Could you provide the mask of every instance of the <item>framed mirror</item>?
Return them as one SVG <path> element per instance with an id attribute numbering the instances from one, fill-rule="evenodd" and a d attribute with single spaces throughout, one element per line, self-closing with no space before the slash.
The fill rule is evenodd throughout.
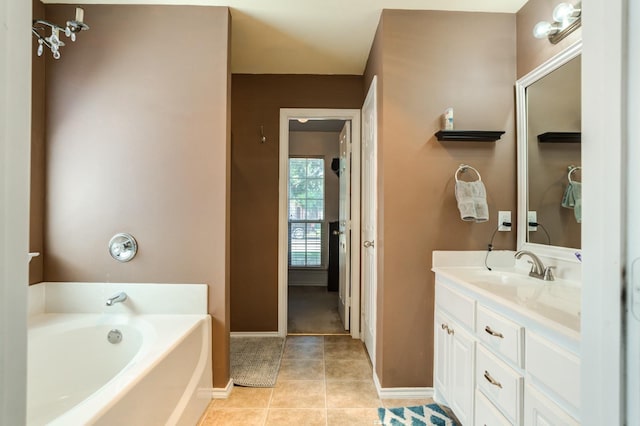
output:
<path id="1" fill-rule="evenodd" d="M 577 42 L 516 82 L 517 133 L 518 141 L 518 249 L 526 249 L 542 255 L 577 262 L 575 253 L 581 250 L 581 218 L 582 212 L 581 177 L 581 42 Z"/>

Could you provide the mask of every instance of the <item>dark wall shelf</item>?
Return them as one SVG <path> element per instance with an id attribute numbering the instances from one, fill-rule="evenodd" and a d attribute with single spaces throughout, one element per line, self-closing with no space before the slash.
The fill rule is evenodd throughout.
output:
<path id="1" fill-rule="evenodd" d="M 538 142 L 543 143 L 581 143 L 581 132 L 547 132 L 538 135 Z"/>
<path id="2" fill-rule="evenodd" d="M 466 141 L 489 142 L 494 142 L 500 139 L 504 131 L 488 131 L 466 130 L 442 130 L 435 133 L 435 135 L 439 141 Z"/>

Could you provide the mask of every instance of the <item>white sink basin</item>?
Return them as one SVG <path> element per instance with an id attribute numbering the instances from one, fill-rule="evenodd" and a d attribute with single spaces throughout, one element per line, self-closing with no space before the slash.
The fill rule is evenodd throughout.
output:
<path id="1" fill-rule="evenodd" d="M 507 300 L 537 314 L 578 331 L 580 327 L 581 292 L 579 287 L 573 283 L 563 280 L 546 281 L 528 276 L 528 272 L 512 270 L 488 270 L 484 268 L 438 268 L 438 272 L 443 272 L 458 281 L 469 284 L 500 298 Z"/>

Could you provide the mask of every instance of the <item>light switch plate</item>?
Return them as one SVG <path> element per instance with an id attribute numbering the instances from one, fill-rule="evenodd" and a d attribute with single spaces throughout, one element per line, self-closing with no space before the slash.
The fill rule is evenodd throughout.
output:
<path id="1" fill-rule="evenodd" d="M 528 223 L 533 222 L 537 223 L 537 212 L 535 211 L 528 211 Z M 537 231 L 537 226 L 528 226 L 528 231 Z"/>
<path id="2" fill-rule="evenodd" d="M 507 226 L 503 225 L 503 222 L 506 222 L 511 223 L 511 211 L 499 211 L 498 214 L 498 231 L 511 231 L 511 226 Z"/>

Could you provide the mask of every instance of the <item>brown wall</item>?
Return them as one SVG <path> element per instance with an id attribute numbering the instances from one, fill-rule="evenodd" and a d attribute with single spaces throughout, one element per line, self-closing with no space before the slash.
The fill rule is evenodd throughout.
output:
<path id="1" fill-rule="evenodd" d="M 43 281 L 43 261 L 45 208 L 45 107 L 45 67 L 46 59 L 36 55 L 38 44 L 35 37 L 32 37 L 32 94 L 31 141 L 30 224 L 29 251 L 41 253 L 39 257 L 33 258 L 29 265 L 29 285 Z M 32 0 L 33 19 L 45 19 L 45 6 L 38 0 Z M 51 53 L 45 51 L 45 55 Z"/>
<path id="2" fill-rule="evenodd" d="M 581 39 L 581 28 L 579 28 L 559 43 L 555 45 L 551 44 L 547 39 L 537 39 L 533 37 L 532 32 L 535 25 L 540 21 L 545 21 L 552 22 L 552 12 L 559 2 L 555 0 L 530 0 L 516 13 L 517 29 L 517 79 L 522 77 L 553 56 L 572 44 Z"/>
<path id="3" fill-rule="evenodd" d="M 363 80 L 361 76 L 260 75 L 233 75 L 233 86 L 231 106 L 232 113 L 231 220 L 231 331 L 277 331 L 278 279 L 278 202 L 279 120 L 280 108 L 361 108 L 363 100 Z M 260 143 L 260 126 L 264 126 L 267 143 Z"/>
<path id="4" fill-rule="evenodd" d="M 63 48 L 61 60 L 47 59 L 47 204 L 44 280 L 49 281 L 205 283 L 209 286 L 209 312 L 213 318 L 213 362 L 215 387 L 225 387 L 229 378 L 228 233 L 229 117 L 228 96 L 230 80 L 228 50 L 230 18 L 227 8 L 206 7 L 89 5 L 85 7 L 85 20 L 92 28 Z M 139 242 L 139 253 L 133 261 L 123 264 L 115 262 L 106 251 L 109 239 L 118 232 L 130 232 Z M 47 19 L 61 23 L 74 14 L 74 6 L 47 5 Z"/>
<path id="5" fill-rule="evenodd" d="M 378 280 L 377 373 L 383 387 L 432 386 L 433 350 L 433 308 L 434 274 L 430 271 L 432 250 L 484 250 L 497 224 L 497 210 L 510 210 L 515 218 L 516 202 L 516 159 L 514 109 L 514 85 L 516 70 L 515 15 L 503 14 L 385 10 L 374 44 L 366 73 L 367 79 L 375 72 L 384 83 L 378 94 L 383 115 L 379 116 L 378 160 L 379 164 L 379 201 L 377 246 L 379 250 Z M 490 218 L 489 223 L 475 224 L 461 221 L 454 197 L 454 173 L 461 162 L 478 168 L 487 189 Z M 502 130 L 507 131 L 499 142 L 438 142 L 433 135 L 440 127 L 441 114 L 449 106 L 454 108 L 456 129 Z M 494 244 L 497 249 L 514 249 L 516 233 L 497 234 Z"/>

